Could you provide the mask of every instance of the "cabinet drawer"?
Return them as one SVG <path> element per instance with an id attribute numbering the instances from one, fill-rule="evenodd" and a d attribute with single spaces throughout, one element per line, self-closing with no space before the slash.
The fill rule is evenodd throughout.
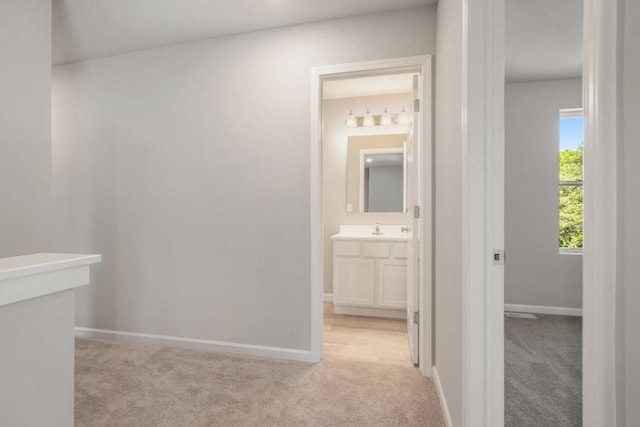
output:
<path id="1" fill-rule="evenodd" d="M 390 244 L 387 242 L 363 242 L 363 254 L 365 257 L 386 258 L 390 258 Z"/>
<path id="2" fill-rule="evenodd" d="M 401 258 L 406 259 L 407 257 L 407 243 L 393 243 L 393 257 L 396 258 Z"/>
<path id="3" fill-rule="evenodd" d="M 334 241 L 334 256 L 360 256 L 360 241 Z"/>

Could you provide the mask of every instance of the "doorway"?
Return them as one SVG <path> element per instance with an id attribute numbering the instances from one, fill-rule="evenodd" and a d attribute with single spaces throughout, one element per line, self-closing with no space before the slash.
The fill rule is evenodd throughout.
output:
<path id="1" fill-rule="evenodd" d="M 619 186 L 616 181 L 620 146 L 618 122 L 620 67 L 620 4 L 596 0 L 585 1 L 583 19 L 584 55 L 583 78 L 585 149 L 590 155 L 585 167 L 585 176 L 589 178 L 585 186 L 585 233 L 590 237 L 584 251 L 583 286 L 583 422 L 585 426 L 614 425 L 619 404 L 616 398 L 616 376 L 612 375 L 619 356 L 614 350 L 619 318 L 616 299 L 619 247 L 616 239 L 621 223 L 619 217 Z M 501 257 L 496 249 L 502 247 L 504 224 L 503 212 L 504 168 L 502 131 L 504 127 L 504 20 L 504 0 L 484 0 L 477 2 L 463 2 L 468 8 L 468 20 L 463 24 L 465 35 L 463 50 L 467 62 L 463 68 L 463 83 L 468 84 L 462 109 L 466 119 L 466 137 L 483 150 L 471 153 L 477 162 L 489 159 L 482 167 L 469 168 L 468 172 L 479 182 L 486 181 L 491 190 L 474 199 L 469 197 L 471 190 L 463 196 L 482 207 L 488 206 L 494 215 L 487 217 L 471 203 L 471 211 L 480 218 L 470 229 L 488 232 L 480 240 L 481 245 L 473 249 L 465 270 L 484 264 L 487 272 L 476 288 L 464 289 L 464 299 L 483 301 L 465 306 L 466 325 L 465 332 L 466 350 L 464 354 L 466 370 L 463 377 L 465 396 L 463 425 L 475 424 L 489 426 L 504 425 L 504 301 Z M 473 399 L 473 390 L 484 393 L 485 399 Z M 479 79 L 469 78 L 482 73 Z M 471 339 L 482 334 L 483 339 Z"/>
<path id="2" fill-rule="evenodd" d="M 582 39 L 583 11 L 582 0 L 567 0 L 553 9 L 552 19 L 545 19 L 549 14 L 548 5 L 520 0 L 506 0 L 505 165 L 505 249 L 508 255 L 505 265 L 505 335 L 504 344 L 505 384 L 505 426 L 582 426 L 582 323 L 583 169 L 584 137 L 582 93 L 583 45 Z M 522 167 L 521 159 L 526 159 L 526 167 Z"/>
<path id="3" fill-rule="evenodd" d="M 324 354 L 325 309 L 329 324 L 349 320 L 359 322 L 364 319 L 383 329 L 399 330 L 406 328 L 408 353 L 424 375 L 431 374 L 431 256 L 432 219 L 431 214 L 431 56 L 422 56 L 315 68 L 312 73 L 311 198 L 311 339 L 312 359 L 319 362 Z M 370 148 L 385 148 L 384 152 L 360 155 L 360 148 Z M 396 188 L 390 198 L 380 188 Z M 324 107 L 333 96 L 331 112 Z M 404 90 L 391 89 L 394 84 L 404 85 Z M 371 92 L 372 82 L 378 93 Z M 377 203 L 362 203 L 374 199 Z M 380 97 L 377 103 L 371 97 Z M 358 100 L 370 105 L 358 104 Z"/>

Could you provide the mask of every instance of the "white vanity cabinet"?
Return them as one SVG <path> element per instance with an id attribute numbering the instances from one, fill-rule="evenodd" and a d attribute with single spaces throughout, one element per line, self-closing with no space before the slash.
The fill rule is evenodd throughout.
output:
<path id="1" fill-rule="evenodd" d="M 362 306 L 367 306 L 374 307 L 376 300 L 376 296 L 373 284 L 374 284 L 376 275 L 375 260 L 371 259 L 340 257 L 334 257 L 334 277 L 333 288 L 334 292 L 333 297 L 334 304 L 338 304 Z"/>
<path id="2" fill-rule="evenodd" d="M 339 235 L 333 236 L 333 299 L 335 313 L 384 317 L 405 318 L 407 297 L 406 238 L 377 236 L 373 237 L 363 236 L 362 238 Z"/>
<path id="3" fill-rule="evenodd" d="M 387 259 L 377 261 L 378 266 L 377 271 L 377 305 L 380 307 L 406 309 L 407 303 L 407 280 L 406 276 L 407 266 L 405 260 Z"/>

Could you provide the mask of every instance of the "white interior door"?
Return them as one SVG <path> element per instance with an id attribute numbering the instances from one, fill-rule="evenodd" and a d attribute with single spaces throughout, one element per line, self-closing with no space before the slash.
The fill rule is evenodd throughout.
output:
<path id="1" fill-rule="evenodd" d="M 407 175 L 407 200 L 408 218 L 410 238 L 407 243 L 407 328 L 411 357 L 414 364 L 418 364 L 419 358 L 419 301 L 420 261 L 419 240 L 420 234 L 420 216 L 421 202 L 420 198 L 421 190 L 421 165 L 419 161 L 420 155 L 420 147 L 418 143 L 420 137 L 419 104 L 420 77 L 417 73 L 413 79 L 413 101 L 409 111 L 411 118 L 408 135 L 406 159 Z"/>

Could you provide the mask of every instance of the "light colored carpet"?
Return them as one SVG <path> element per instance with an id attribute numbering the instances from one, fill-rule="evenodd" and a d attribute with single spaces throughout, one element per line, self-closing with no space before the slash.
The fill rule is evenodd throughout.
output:
<path id="1" fill-rule="evenodd" d="M 320 363 L 314 365 L 151 345 L 78 338 L 76 342 L 76 385 L 75 423 L 77 427 L 173 426 L 188 427 L 223 426 L 444 426 L 437 395 L 432 380 L 421 377 L 416 368 L 328 357 Z"/>
<path id="2" fill-rule="evenodd" d="M 538 320 L 511 318 L 505 317 L 505 426 L 510 427 L 578 427 L 582 425 L 582 350 L 582 323 L 580 317 L 537 315 Z"/>

